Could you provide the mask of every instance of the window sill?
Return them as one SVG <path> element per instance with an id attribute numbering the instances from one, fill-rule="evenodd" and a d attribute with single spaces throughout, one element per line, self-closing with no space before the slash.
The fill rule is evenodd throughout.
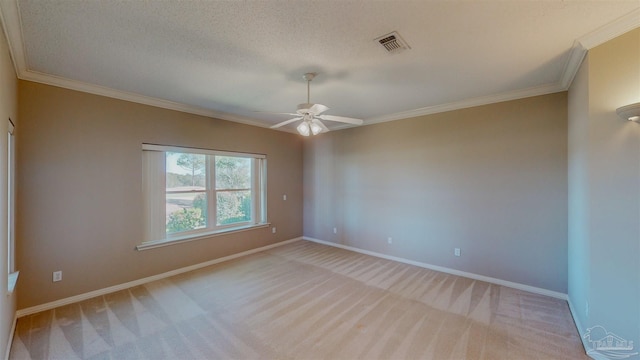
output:
<path id="1" fill-rule="evenodd" d="M 8 291 L 7 295 L 11 295 L 14 292 L 17 281 L 19 275 L 19 271 L 15 271 L 15 272 L 9 274 L 8 277 Z"/>
<path id="2" fill-rule="evenodd" d="M 187 242 L 224 235 L 240 232 L 257 229 L 269 227 L 271 223 L 262 223 L 260 224 L 253 225 L 231 228 L 226 228 L 222 230 L 211 231 L 194 235 L 185 236 L 146 242 L 136 246 L 136 250 L 140 251 Z"/>

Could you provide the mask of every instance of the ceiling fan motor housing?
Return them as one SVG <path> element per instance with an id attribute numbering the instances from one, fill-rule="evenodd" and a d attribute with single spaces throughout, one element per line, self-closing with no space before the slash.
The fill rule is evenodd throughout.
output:
<path id="1" fill-rule="evenodd" d="M 297 104 L 297 110 L 296 112 L 301 115 L 311 114 L 311 107 L 315 104 L 307 103 Z"/>

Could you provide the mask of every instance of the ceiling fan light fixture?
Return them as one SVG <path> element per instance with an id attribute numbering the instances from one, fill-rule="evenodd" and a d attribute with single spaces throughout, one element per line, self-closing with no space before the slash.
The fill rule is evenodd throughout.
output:
<path id="1" fill-rule="evenodd" d="M 314 135 L 316 135 L 322 132 L 323 129 L 322 128 L 320 125 L 314 122 L 313 121 L 310 125 L 311 133 Z"/>
<path id="2" fill-rule="evenodd" d="M 276 114 L 297 115 L 297 117 L 287 120 L 271 126 L 272 129 L 278 128 L 296 121 L 302 120 L 300 124 L 295 128 L 300 135 L 307 137 L 311 135 L 317 135 L 323 132 L 327 132 L 330 130 L 319 120 L 335 121 L 355 125 L 362 125 L 363 120 L 359 119 L 345 117 L 332 115 L 320 115 L 330 109 L 326 106 L 321 104 L 311 103 L 310 98 L 310 81 L 318 74 L 314 73 L 306 73 L 303 77 L 307 82 L 307 103 L 298 104 L 296 113 L 274 113 Z"/>
<path id="3" fill-rule="evenodd" d="M 297 126 L 297 130 L 301 136 L 309 136 L 311 132 L 311 129 L 309 125 L 306 121 L 304 121 Z"/>

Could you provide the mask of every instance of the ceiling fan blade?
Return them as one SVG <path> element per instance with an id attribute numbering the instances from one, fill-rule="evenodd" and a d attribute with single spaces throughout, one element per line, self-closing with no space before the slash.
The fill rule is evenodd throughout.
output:
<path id="1" fill-rule="evenodd" d="M 334 121 L 352 124 L 355 125 L 361 125 L 363 124 L 363 120 L 359 119 L 344 117 L 340 116 L 326 115 L 321 115 L 317 117 L 323 120 Z"/>
<path id="2" fill-rule="evenodd" d="M 310 107 L 309 111 L 314 114 L 317 115 L 318 115 L 325 111 L 329 109 L 327 106 L 320 104 L 314 104 Z"/>
<path id="3" fill-rule="evenodd" d="M 285 115 L 298 116 L 301 114 L 293 113 L 276 112 L 258 111 L 252 111 L 255 113 L 270 114 Z"/>
<path id="4" fill-rule="evenodd" d="M 304 119 L 302 117 L 298 117 L 296 118 L 290 119 L 277 124 L 270 127 L 272 129 L 278 128 L 285 125 L 289 124 L 296 121 Z"/>
<path id="5" fill-rule="evenodd" d="M 317 124 L 322 128 L 322 132 L 328 132 L 329 130 L 319 119 L 315 118 L 312 121 L 312 123 L 316 123 Z"/>

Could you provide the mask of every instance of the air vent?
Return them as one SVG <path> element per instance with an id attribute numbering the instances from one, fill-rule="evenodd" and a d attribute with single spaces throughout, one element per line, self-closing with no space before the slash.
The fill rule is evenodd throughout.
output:
<path id="1" fill-rule="evenodd" d="M 411 48 L 398 33 L 394 31 L 388 34 L 382 36 L 375 39 L 379 44 L 383 46 L 386 51 L 390 53 L 397 53 L 407 49 L 411 49 Z"/>

